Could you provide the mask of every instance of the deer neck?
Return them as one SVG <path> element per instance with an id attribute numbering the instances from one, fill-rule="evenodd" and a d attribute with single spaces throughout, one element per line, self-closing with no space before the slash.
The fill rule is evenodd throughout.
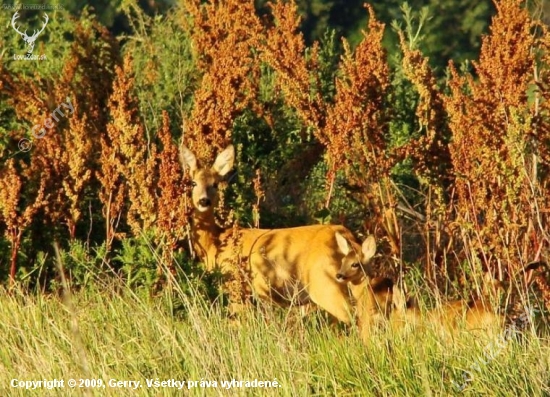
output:
<path id="1" fill-rule="evenodd" d="M 192 235 L 192 241 L 193 247 L 199 258 L 206 266 L 208 270 L 212 270 L 215 266 L 216 259 L 219 243 L 219 237 L 222 231 L 222 229 L 216 224 L 213 211 L 201 212 L 195 210 L 193 218 Z"/>
<path id="2" fill-rule="evenodd" d="M 390 279 L 382 278 L 376 278 L 372 279 L 365 277 L 361 282 L 356 284 L 350 282 L 349 287 L 351 292 L 356 301 L 357 307 L 357 315 L 359 327 L 361 330 L 361 336 L 363 340 L 368 340 L 372 331 L 373 326 L 379 324 L 389 317 L 390 304 L 392 299 L 391 292 L 393 288 L 393 283 Z"/>

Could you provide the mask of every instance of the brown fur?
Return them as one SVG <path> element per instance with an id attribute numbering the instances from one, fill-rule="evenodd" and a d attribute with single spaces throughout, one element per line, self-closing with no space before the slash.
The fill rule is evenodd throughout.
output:
<path id="1" fill-rule="evenodd" d="M 370 280 L 367 287 L 363 287 L 360 291 L 356 293 L 358 295 L 362 293 L 364 297 L 357 302 L 358 311 L 362 312 L 369 320 L 369 326 L 374 325 L 385 325 L 386 320 L 389 318 L 392 308 L 393 294 L 393 282 L 391 279 L 382 277 L 375 277 Z"/>
<path id="2" fill-rule="evenodd" d="M 431 310 L 423 316 L 415 302 L 411 300 L 407 301 L 403 292 L 399 287 L 395 286 L 393 290 L 393 309 L 390 320 L 391 324 L 396 328 L 428 326 L 446 335 L 451 335 L 462 329 L 469 331 L 477 331 L 487 334 L 492 335 L 502 329 L 504 317 L 494 311 L 490 303 L 490 295 L 496 294 L 502 287 L 500 283 L 486 278 L 484 286 L 484 297 L 470 300 L 457 300 L 448 302 Z"/>
<path id="3" fill-rule="evenodd" d="M 355 259 L 361 257 L 358 252 L 356 255 L 349 255 L 355 248 L 349 244 L 349 237 L 344 236 L 341 232 L 336 232 L 335 236 L 339 251 L 345 255 L 340 268 L 336 275 L 337 282 L 355 282 L 362 279 L 367 272 L 370 272 L 371 268 L 366 268 L 361 262 Z M 375 255 L 376 249 L 376 244 L 374 236 L 369 235 L 361 246 L 362 254 L 363 258 L 371 258 Z"/>
<path id="4" fill-rule="evenodd" d="M 411 326 L 415 327 L 428 325 L 437 330 L 443 331 L 444 335 L 455 334 L 457 330 L 464 329 L 471 332 L 481 333 L 491 337 L 504 330 L 505 322 L 510 322 L 515 325 L 517 318 L 525 315 L 525 310 L 520 298 L 521 293 L 518 289 L 516 278 L 525 277 L 533 270 L 547 269 L 548 265 L 543 261 L 536 261 L 528 264 L 516 272 L 512 277 L 511 282 L 506 283 L 494 279 L 490 273 L 486 273 L 483 280 L 481 297 L 468 300 L 457 300 L 445 303 L 433 309 L 423 316 L 415 303 L 410 300 L 406 300 L 405 295 L 401 289 L 395 286 L 393 292 L 393 308 L 389 322 L 400 328 Z M 495 309 L 502 296 L 506 296 L 507 300 L 506 316 Z M 526 280 L 524 286 L 529 287 L 532 280 Z M 538 319 L 529 319 L 535 322 L 535 329 L 538 325 Z M 543 331 L 544 325 L 538 331 Z"/>
<path id="5" fill-rule="evenodd" d="M 411 299 L 407 300 L 404 291 L 397 285 L 393 285 L 392 304 L 392 309 L 390 317 L 390 323 L 394 329 L 408 328 L 410 327 L 415 328 L 421 324 L 422 317 L 421 313 L 415 301 Z"/>
<path id="6" fill-rule="evenodd" d="M 502 329 L 503 322 L 503 318 L 495 312 L 489 303 L 479 298 L 468 301 L 462 300 L 451 301 L 430 311 L 428 315 L 428 319 L 432 325 L 441 326 L 446 333 L 453 334 L 462 329 L 472 332 L 479 332 L 488 335 L 493 335 Z"/>
<path id="7" fill-rule="evenodd" d="M 233 167 L 234 149 L 230 146 L 220 153 L 211 169 L 198 169 L 195 155 L 182 145 L 180 152 L 180 157 L 183 167 L 189 169 L 194 183 L 193 194 L 193 203 L 195 207 L 192 235 L 194 249 L 209 271 L 217 267 L 223 272 L 232 272 L 236 263 L 242 263 L 249 274 L 253 291 L 257 297 L 282 305 L 314 303 L 342 322 L 349 324 L 353 318 L 350 293 L 357 302 L 357 316 L 360 327 L 365 330 L 376 307 L 373 303 L 367 276 L 370 270 L 368 263 L 376 250 L 374 238 L 368 238 L 362 246 L 358 244 L 350 231 L 343 226 L 333 225 L 318 225 L 279 229 L 240 229 L 238 239 L 233 236 L 234 230 L 221 230 L 214 222 L 213 208 L 217 199 L 216 184 Z M 337 281 L 337 273 L 355 263 L 361 263 L 350 279 Z M 364 339 L 368 336 L 366 331 L 362 334 Z M 347 245 L 344 253 L 340 248 Z M 238 241 L 236 248 L 233 241 Z"/>

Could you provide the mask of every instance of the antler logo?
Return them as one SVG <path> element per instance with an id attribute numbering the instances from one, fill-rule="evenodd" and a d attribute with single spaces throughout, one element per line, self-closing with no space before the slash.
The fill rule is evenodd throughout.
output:
<path id="1" fill-rule="evenodd" d="M 25 29 L 25 32 L 21 32 L 16 25 L 16 21 L 19 17 L 19 13 L 17 11 L 13 16 L 11 22 L 12 26 L 17 33 L 23 38 L 28 47 L 27 51 L 27 55 L 31 55 L 34 48 L 35 42 L 39 34 L 43 32 L 49 20 L 48 15 L 44 14 L 45 21 L 42 27 L 39 31 L 34 30 L 32 36 L 28 36 Z"/>

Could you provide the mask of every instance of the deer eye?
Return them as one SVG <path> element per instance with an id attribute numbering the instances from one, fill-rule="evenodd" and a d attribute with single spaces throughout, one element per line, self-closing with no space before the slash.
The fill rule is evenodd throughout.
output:
<path id="1" fill-rule="evenodd" d="M 191 181 L 191 185 L 192 187 L 196 187 L 197 185 L 198 184 L 194 181 Z"/>
<path id="2" fill-rule="evenodd" d="M 353 263 L 352 266 L 352 268 L 359 268 L 360 264 L 358 263 Z"/>
<path id="3" fill-rule="evenodd" d="M 215 189 L 218 189 L 218 183 L 215 183 L 211 186 Z"/>

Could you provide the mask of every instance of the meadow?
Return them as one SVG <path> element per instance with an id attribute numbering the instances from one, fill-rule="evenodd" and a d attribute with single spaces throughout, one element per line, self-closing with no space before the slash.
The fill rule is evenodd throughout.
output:
<path id="1" fill-rule="evenodd" d="M 76 10 L 69 2 L 36 10 L 2 6 L 0 42 L 0 285 L 0 387 L 2 395 L 182 395 L 174 386 L 184 381 L 189 394 L 206 395 L 550 395 L 550 271 L 546 265 L 531 273 L 522 270 L 531 263 L 548 263 L 550 239 L 550 40 L 547 3 L 513 0 L 382 2 L 348 8 L 336 0 L 255 2 L 242 0 L 157 2 L 122 1 L 115 9 L 95 1 Z M 320 310 L 305 315 L 297 308 L 284 309 L 257 302 L 236 316 L 229 311 L 230 303 L 254 302 L 246 274 L 235 266 L 230 283 L 222 284 L 218 273 L 206 271 L 193 248 L 193 182 L 180 161 L 180 146 L 188 146 L 203 167 L 231 143 L 235 148 L 235 167 L 219 185 L 220 200 L 215 209 L 216 226 L 225 230 L 343 224 L 361 240 L 372 234 L 378 247 L 373 272 L 400 284 L 425 312 L 458 298 L 466 302 L 483 296 L 483 279 L 487 274 L 509 286 L 495 307 L 506 321 L 498 336 L 485 337 L 464 331 L 448 341 L 435 327 L 377 329 L 364 346 L 353 326 L 334 325 Z M 19 386 L 45 379 L 89 379 L 82 390 L 24 390 Z M 346 30 L 330 23 L 338 10 L 356 15 Z M 39 32 L 31 43 L 20 32 Z M 277 383 L 260 390 L 257 382 Z M 255 382 L 256 388 L 246 388 L 240 382 Z"/>
<path id="2" fill-rule="evenodd" d="M 251 309 L 237 319 L 230 319 L 221 307 L 192 294 L 176 290 L 153 299 L 141 297 L 124 285 L 98 286 L 97 291 L 92 288 L 63 298 L 23 293 L 3 294 L 0 309 L 2 335 L 0 383 L 3 395 L 30 396 L 87 395 L 91 396 L 260 395 L 294 396 L 303 395 L 418 396 L 459 395 L 461 388 L 464 395 L 541 396 L 550 394 L 550 343 L 531 333 L 507 333 L 495 339 L 481 339 L 466 332 L 460 334 L 451 342 L 443 342 L 433 331 L 403 332 L 382 331 L 375 333 L 367 346 L 363 345 L 354 331 L 328 325 L 326 317 L 314 313 L 303 319 L 296 309 L 285 310 L 267 306 L 263 310 Z M 8 387 L 13 380 L 65 379 L 65 389 L 25 389 Z M 278 381 L 278 388 L 228 387 L 223 381 L 255 381 Z M 69 388 L 66 383 L 70 379 L 101 379 L 106 387 Z M 147 387 L 147 379 L 163 381 L 197 381 L 196 387 L 185 384 L 182 391 L 175 386 Z M 109 380 L 141 381 L 139 389 L 109 387 Z"/>

